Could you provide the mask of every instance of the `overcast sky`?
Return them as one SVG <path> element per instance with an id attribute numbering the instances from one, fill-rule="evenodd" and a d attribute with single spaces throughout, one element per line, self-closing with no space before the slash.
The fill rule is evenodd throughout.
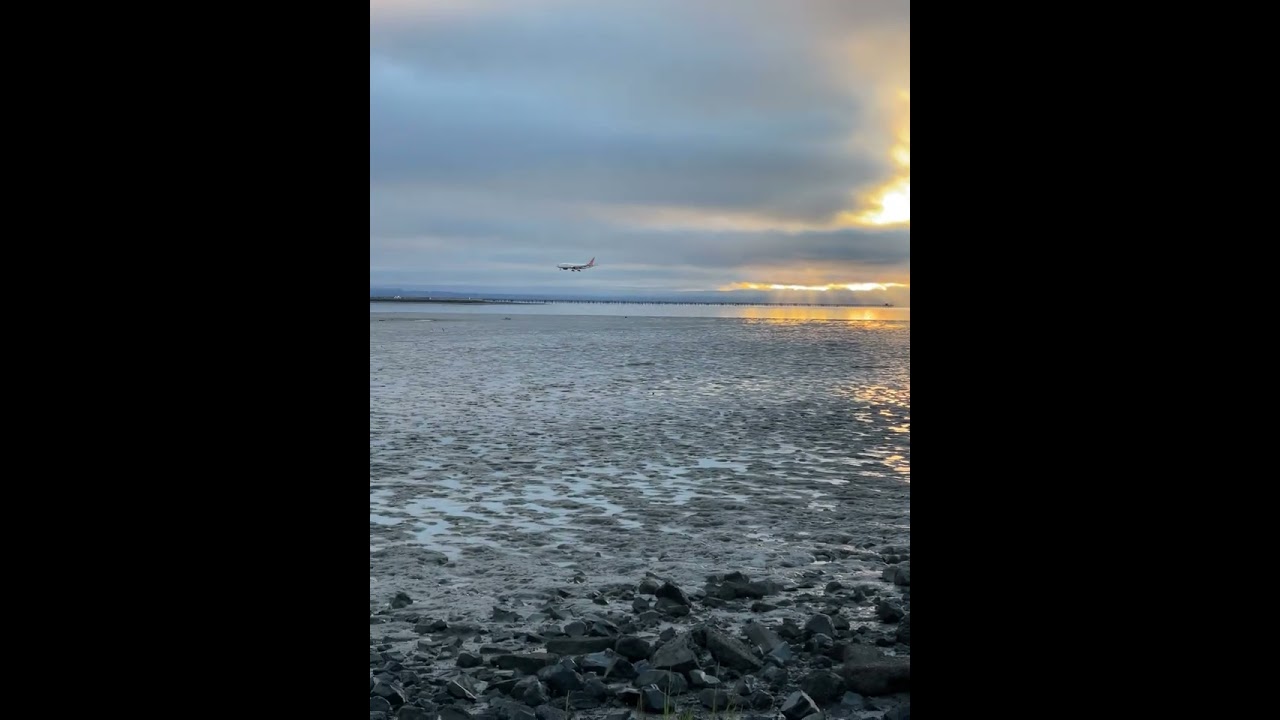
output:
<path id="1" fill-rule="evenodd" d="M 909 284 L 909 2 L 867 0 L 372 0 L 370 23 L 370 275 L 371 285 L 584 293 L 642 290 L 708 290 L 757 285 Z M 556 263 L 585 262 L 594 256 L 599 266 L 582 274 L 558 271 Z"/>

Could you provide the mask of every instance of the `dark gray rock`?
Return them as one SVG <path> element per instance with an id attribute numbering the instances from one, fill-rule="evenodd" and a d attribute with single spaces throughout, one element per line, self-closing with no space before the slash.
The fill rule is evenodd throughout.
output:
<path id="1" fill-rule="evenodd" d="M 563 696 L 582 687 L 583 683 L 583 678 L 577 671 L 576 665 L 569 659 L 564 659 L 554 665 L 546 667 L 538 671 L 537 677 L 547 685 L 553 695 Z"/>
<path id="2" fill-rule="evenodd" d="M 434 720 L 435 715 L 429 712 L 424 708 L 408 705 L 401 707 L 396 716 L 397 720 Z"/>
<path id="3" fill-rule="evenodd" d="M 569 720 L 569 717 L 563 709 L 554 707 L 548 704 L 544 704 L 535 708 L 535 713 L 538 720 Z"/>
<path id="4" fill-rule="evenodd" d="M 593 653 L 582 658 L 581 666 L 582 672 L 594 672 L 602 678 L 613 678 L 630 679 L 636 676 L 636 671 L 629 661 L 610 648 L 597 653 Z"/>
<path id="5" fill-rule="evenodd" d="M 691 605 L 689 598 L 683 590 L 669 581 L 666 581 L 654 594 L 661 599 L 665 598 L 686 606 L 686 607 Z"/>
<path id="6" fill-rule="evenodd" d="M 868 696 L 876 696 L 910 691 L 910 656 L 904 657 L 886 657 L 870 662 L 854 664 L 847 663 L 841 668 L 840 673 L 849 690 Z"/>
<path id="7" fill-rule="evenodd" d="M 545 667 L 555 664 L 559 659 L 558 655 L 547 653 L 539 652 L 535 653 L 507 654 L 497 656 L 490 661 L 497 667 L 506 670 L 517 670 L 524 674 L 533 674 Z"/>
<path id="8" fill-rule="evenodd" d="M 446 631 L 450 634 L 462 637 L 477 637 L 486 633 L 485 628 L 475 623 L 464 622 L 449 625 Z"/>
<path id="9" fill-rule="evenodd" d="M 766 661 L 774 664 L 778 666 L 785 666 L 791 662 L 794 656 L 790 646 L 786 643 L 782 643 L 776 647 L 766 655 Z"/>
<path id="10" fill-rule="evenodd" d="M 842 659 L 845 664 L 850 665 L 854 665 L 865 664 L 877 661 L 884 657 L 884 653 L 868 645 L 858 644 L 851 644 L 844 647 L 842 652 L 843 656 Z"/>
<path id="11" fill-rule="evenodd" d="M 689 639 L 686 635 L 673 638 L 665 643 L 654 652 L 650 660 L 651 665 L 655 668 L 672 670 L 678 672 L 685 673 L 698 667 L 696 655 L 689 646 Z"/>
<path id="12" fill-rule="evenodd" d="M 876 661 L 884 657 L 884 653 L 867 644 L 853 643 L 841 648 L 841 659 L 847 665 L 861 665 Z"/>
<path id="13" fill-rule="evenodd" d="M 647 577 L 637 585 L 636 593 L 650 595 L 656 595 L 661 586 L 661 585 L 655 578 Z"/>
<path id="14" fill-rule="evenodd" d="M 763 613 L 778 609 L 778 605 L 760 601 L 752 602 L 751 609 L 752 612 Z"/>
<path id="15" fill-rule="evenodd" d="M 614 623 L 601 619 L 592 620 L 589 631 L 592 636 L 616 638 L 619 634 L 619 629 Z"/>
<path id="16" fill-rule="evenodd" d="M 377 678 L 374 685 L 371 690 L 371 694 L 384 698 L 394 707 L 405 703 L 407 699 L 404 689 L 399 683 L 392 680 Z"/>
<path id="17" fill-rule="evenodd" d="M 769 687 L 776 691 L 782 690 L 788 682 L 789 674 L 785 668 L 774 666 L 770 666 L 763 670 L 759 675 L 759 679 L 769 684 Z"/>
<path id="18" fill-rule="evenodd" d="M 516 623 L 522 620 L 521 616 L 509 609 L 495 606 L 492 611 L 492 619 L 497 622 L 506 623 Z"/>
<path id="19" fill-rule="evenodd" d="M 771 580 L 761 581 L 753 581 L 746 575 L 740 572 L 734 572 L 724 576 L 720 590 L 720 597 L 727 600 L 741 598 L 760 599 L 781 591 L 781 584 Z"/>
<path id="20" fill-rule="evenodd" d="M 515 686 L 521 678 L 508 678 L 492 682 L 489 686 L 489 691 L 510 695 L 514 690 Z"/>
<path id="21" fill-rule="evenodd" d="M 841 676 L 833 672 L 825 670 L 821 670 L 810 673 L 801 680 L 800 685 L 801 690 L 812 698 L 815 703 L 821 707 L 829 705 L 845 693 L 845 684 Z"/>
<path id="22" fill-rule="evenodd" d="M 601 697 L 594 693 L 584 689 L 585 690 L 575 691 L 569 695 L 569 707 L 573 710 L 591 710 L 603 707 L 608 701 L 606 697 Z"/>
<path id="23" fill-rule="evenodd" d="M 411 598 L 407 593 L 400 591 L 395 594 L 390 604 L 392 609 L 400 609 L 406 607 L 414 601 Z"/>
<path id="24" fill-rule="evenodd" d="M 467 668 L 480 667 L 481 661 L 479 657 L 468 652 L 458 653 L 457 665 L 461 668 Z"/>
<path id="25" fill-rule="evenodd" d="M 745 633 L 751 642 L 758 647 L 764 653 L 768 653 L 778 646 L 784 644 L 784 640 L 769 628 L 760 623 L 754 622 L 749 622 L 744 626 Z"/>
<path id="26" fill-rule="evenodd" d="M 840 706 L 854 711 L 858 711 L 863 710 L 866 706 L 865 699 L 859 694 L 850 691 L 844 693 L 841 699 Z"/>
<path id="27" fill-rule="evenodd" d="M 378 696 L 372 696 L 370 699 L 370 712 L 379 712 L 390 713 L 392 710 L 392 706 L 384 697 Z"/>
<path id="28" fill-rule="evenodd" d="M 662 617 L 658 611 L 654 610 L 648 610 L 641 613 L 637 616 L 637 621 L 646 625 L 652 625 L 658 623 Z"/>
<path id="29" fill-rule="evenodd" d="M 538 720 L 535 711 L 530 707 L 520 702 L 513 701 L 505 698 L 495 698 L 490 701 L 491 708 L 496 712 L 497 717 L 501 720 Z"/>
<path id="30" fill-rule="evenodd" d="M 707 688 L 698 693 L 699 700 L 703 706 L 714 712 L 739 709 L 743 703 L 743 698 L 739 695 L 712 688 Z"/>
<path id="31" fill-rule="evenodd" d="M 454 697 L 460 699 L 473 702 L 477 699 L 474 685 L 469 677 L 464 674 L 454 678 L 447 683 L 446 688 L 449 694 Z"/>
<path id="32" fill-rule="evenodd" d="M 896 641 L 905 645 L 910 645 L 910 614 L 906 614 L 900 622 L 896 632 Z"/>
<path id="33" fill-rule="evenodd" d="M 587 631 L 587 627 L 583 622 L 575 620 L 565 625 L 563 631 L 567 636 L 576 638 L 585 635 Z"/>
<path id="34" fill-rule="evenodd" d="M 646 712 L 661 713 L 665 715 L 668 708 L 668 696 L 666 695 L 654 685 L 652 685 L 641 688 L 641 697 L 642 707 Z"/>
<path id="35" fill-rule="evenodd" d="M 910 720 L 910 701 L 891 709 L 883 715 L 883 720 Z"/>
<path id="36" fill-rule="evenodd" d="M 532 707 L 536 707 L 549 702 L 550 697 L 546 686 L 535 675 L 528 675 L 518 681 L 511 694 L 513 698 L 519 700 Z"/>
<path id="37" fill-rule="evenodd" d="M 608 688 L 600 678 L 594 677 L 587 677 L 584 682 L 583 692 L 592 698 L 598 701 L 603 701 L 610 697 L 610 692 Z"/>
<path id="38" fill-rule="evenodd" d="M 835 634 L 835 630 L 830 616 L 820 613 L 811 617 L 807 622 L 804 629 L 812 635 L 822 634 L 832 638 Z"/>
<path id="39" fill-rule="evenodd" d="M 876 611 L 878 617 L 882 622 L 889 623 L 897 622 L 903 618 L 905 614 L 902 608 L 896 604 L 886 599 L 882 599 L 877 605 Z"/>
<path id="40" fill-rule="evenodd" d="M 711 655 L 720 664 L 744 672 L 753 672 L 761 668 L 761 664 L 744 644 L 709 627 L 706 631 L 706 646 Z"/>
<path id="41" fill-rule="evenodd" d="M 774 704 L 774 700 L 773 696 L 766 692 L 758 689 L 751 694 L 748 704 L 752 708 L 756 710 L 763 710 L 771 708 Z"/>
<path id="42" fill-rule="evenodd" d="M 797 691 L 790 694 L 783 703 L 781 710 L 782 714 L 789 720 L 801 720 L 821 711 L 810 697 L 802 691 Z"/>
<path id="43" fill-rule="evenodd" d="M 717 677 L 709 675 L 698 669 L 687 672 L 691 683 L 695 687 L 714 687 L 720 685 L 720 681 Z"/>
<path id="44" fill-rule="evenodd" d="M 690 606 L 667 597 L 660 597 L 654 607 L 658 612 L 671 617 L 683 617 L 690 614 Z"/>
<path id="45" fill-rule="evenodd" d="M 626 635 L 618 638 L 614 648 L 617 653 L 631 661 L 636 661 L 648 658 L 652 650 L 650 643 L 643 639 L 633 636 Z"/>
<path id="46" fill-rule="evenodd" d="M 785 618 L 782 624 L 777 631 L 780 636 L 788 640 L 797 640 L 803 638 L 803 632 L 799 626 L 790 618 Z"/>
<path id="47" fill-rule="evenodd" d="M 370 712 L 369 716 L 370 720 L 388 720 L 389 717 L 387 713 L 383 712 Z"/>
<path id="48" fill-rule="evenodd" d="M 454 706 L 446 706 L 439 709 L 438 714 L 439 720 L 472 720 L 471 714 L 464 709 Z"/>
<path id="49" fill-rule="evenodd" d="M 635 613 L 641 613 L 649 609 L 650 605 L 649 601 L 641 597 L 637 597 L 632 600 L 632 608 Z"/>
<path id="50" fill-rule="evenodd" d="M 675 696 L 685 693 L 688 689 L 688 685 L 683 675 L 665 670 L 648 670 L 638 676 L 635 682 L 636 686 L 642 688 L 648 685 L 655 685 L 665 693 Z"/>
<path id="51" fill-rule="evenodd" d="M 547 640 L 547 646 L 548 652 L 561 656 L 572 655 L 583 655 L 611 648 L 616 642 L 615 638 L 605 637 L 590 637 L 572 638 L 567 637 L 563 638 L 551 638 Z"/>
<path id="52" fill-rule="evenodd" d="M 896 585 L 910 587 L 910 567 L 908 563 L 897 567 L 892 582 Z"/>

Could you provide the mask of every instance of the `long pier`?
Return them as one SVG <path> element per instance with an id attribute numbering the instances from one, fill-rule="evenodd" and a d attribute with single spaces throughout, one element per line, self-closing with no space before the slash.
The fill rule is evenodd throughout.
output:
<path id="1" fill-rule="evenodd" d="M 423 297 L 371 297 L 369 302 L 406 303 L 436 303 L 459 304 L 524 304 L 535 305 L 546 304 L 547 301 L 535 300 L 521 300 L 474 298 L 445 298 Z"/>

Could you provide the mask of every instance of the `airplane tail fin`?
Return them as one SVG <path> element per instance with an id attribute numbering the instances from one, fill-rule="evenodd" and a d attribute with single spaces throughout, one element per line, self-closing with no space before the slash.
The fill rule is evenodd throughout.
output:
<path id="1" fill-rule="evenodd" d="M 592 257 L 588 264 L 588 267 L 593 267 L 595 264 L 595 259 L 596 258 Z"/>

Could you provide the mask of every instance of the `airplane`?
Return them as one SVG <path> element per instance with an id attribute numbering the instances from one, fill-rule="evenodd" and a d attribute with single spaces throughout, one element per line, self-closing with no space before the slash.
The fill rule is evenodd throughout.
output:
<path id="1" fill-rule="evenodd" d="M 580 271 L 591 268 L 595 266 L 595 258 L 593 257 L 588 263 L 583 264 L 563 263 L 556 266 L 562 270 Z"/>

